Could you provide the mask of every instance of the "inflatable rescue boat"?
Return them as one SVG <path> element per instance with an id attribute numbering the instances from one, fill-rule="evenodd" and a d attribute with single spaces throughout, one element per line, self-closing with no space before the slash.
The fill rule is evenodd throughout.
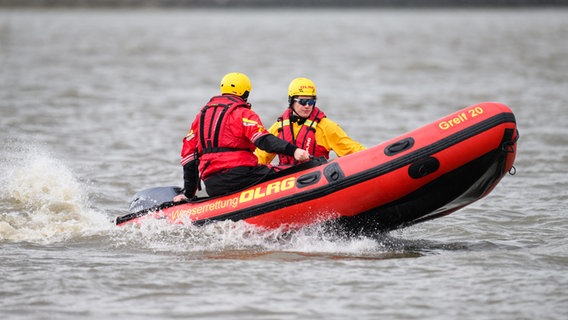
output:
<path id="1" fill-rule="evenodd" d="M 229 195 L 214 198 L 202 197 L 186 203 L 173 203 L 172 198 L 182 190 L 177 187 L 161 187 L 144 190 L 136 194 L 130 206 L 130 213 L 116 218 L 115 223 L 122 226 L 132 223 L 142 223 L 147 219 L 165 219 L 173 223 L 191 223 L 199 225 L 224 220 L 243 221 L 262 228 L 292 230 L 318 223 L 329 222 L 345 230 L 355 232 L 384 232 L 447 215 L 489 194 L 507 172 L 513 173 L 518 136 L 515 117 L 510 108 L 503 104 L 491 102 L 484 102 L 458 111 L 432 123 L 391 140 L 360 152 L 328 161 L 317 159 L 282 172 L 281 176 Z"/>

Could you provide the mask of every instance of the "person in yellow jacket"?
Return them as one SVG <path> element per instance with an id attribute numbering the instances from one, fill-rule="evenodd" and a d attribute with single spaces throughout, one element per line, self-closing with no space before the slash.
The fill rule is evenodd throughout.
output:
<path id="1" fill-rule="evenodd" d="M 288 107 L 273 125 L 269 129 L 270 133 L 307 151 L 313 156 L 317 158 L 323 157 L 329 160 L 329 154 L 331 150 L 341 157 L 367 148 L 350 138 L 342 128 L 335 122 L 327 118 L 324 112 L 316 106 L 317 95 L 314 83 L 309 78 L 297 78 L 291 81 L 288 90 Z M 270 164 L 276 155 L 257 148 L 255 152 L 261 164 Z M 298 163 L 294 158 L 283 154 L 278 154 L 280 165 L 290 165 Z"/>

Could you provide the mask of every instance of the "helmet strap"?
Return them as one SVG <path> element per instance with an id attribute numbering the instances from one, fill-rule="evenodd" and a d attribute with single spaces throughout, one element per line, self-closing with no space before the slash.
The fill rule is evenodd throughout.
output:
<path id="1" fill-rule="evenodd" d="M 301 125 L 308 119 L 299 115 L 294 109 L 295 108 L 290 107 L 292 111 L 290 116 L 290 120 L 291 122 L 295 122 Z"/>
<path id="2" fill-rule="evenodd" d="M 294 100 L 296 96 L 289 96 L 288 98 L 289 106 L 291 109 L 294 102 Z"/>

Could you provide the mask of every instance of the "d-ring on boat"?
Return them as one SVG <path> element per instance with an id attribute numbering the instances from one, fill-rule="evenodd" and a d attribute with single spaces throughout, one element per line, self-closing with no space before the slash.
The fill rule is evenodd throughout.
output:
<path id="1" fill-rule="evenodd" d="M 317 223 L 330 222 L 347 231 L 371 233 L 388 231 L 445 216 L 478 200 L 490 193 L 507 172 L 512 171 L 515 158 L 518 135 L 515 117 L 510 108 L 501 103 L 484 102 L 460 110 L 420 128 L 363 151 L 328 161 L 318 159 L 300 165 L 278 177 L 232 194 L 214 198 L 202 197 L 186 203 L 172 203 L 172 198 L 181 191 L 179 187 L 161 187 L 144 190 L 136 194 L 130 208 L 130 213 L 115 218 L 116 224 L 122 226 L 133 223 L 142 223 L 148 219 L 165 219 L 173 223 L 192 223 L 198 225 L 224 220 L 241 221 L 266 229 L 294 230 Z"/>

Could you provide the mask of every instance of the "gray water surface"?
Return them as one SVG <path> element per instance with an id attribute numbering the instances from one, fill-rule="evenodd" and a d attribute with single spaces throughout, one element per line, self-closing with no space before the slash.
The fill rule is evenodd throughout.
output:
<path id="1" fill-rule="evenodd" d="M 567 179 L 568 143 L 567 93 L 568 75 L 568 11 L 564 9 L 522 10 L 231 10 L 1 10 L 0 15 L 0 276 L 0 314 L 3 319 L 172 319 L 176 318 L 251 319 L 564 319 L 568 311 Z M 315 226 L 291 235 L 277 231 L 265 233 L 243 223 L 224 222 L 203 227 L 165 225 L 159 221 L 136 227 L 118 228 L 109 221 L 126 212 L 134 192 L 149 187 L 182 184 L 182 172 L 178 162 L 181 142 L 196 112 L 217 91 L 220 78 L 233 70 L 248 74 L 254 86 L 250 101 L 268 127 L 286 106 L 287 85 L 294 77 L 307 76 L 317 84 L 319 106 L 355 139 L 370 147 L 426 124 L 466 106 L 487 100 L 508 104 L 516 114 L 520 135 L 515 176 L 506 176 L 490 195 L 452 215 L 377 237 L 344 239 Z"/>

